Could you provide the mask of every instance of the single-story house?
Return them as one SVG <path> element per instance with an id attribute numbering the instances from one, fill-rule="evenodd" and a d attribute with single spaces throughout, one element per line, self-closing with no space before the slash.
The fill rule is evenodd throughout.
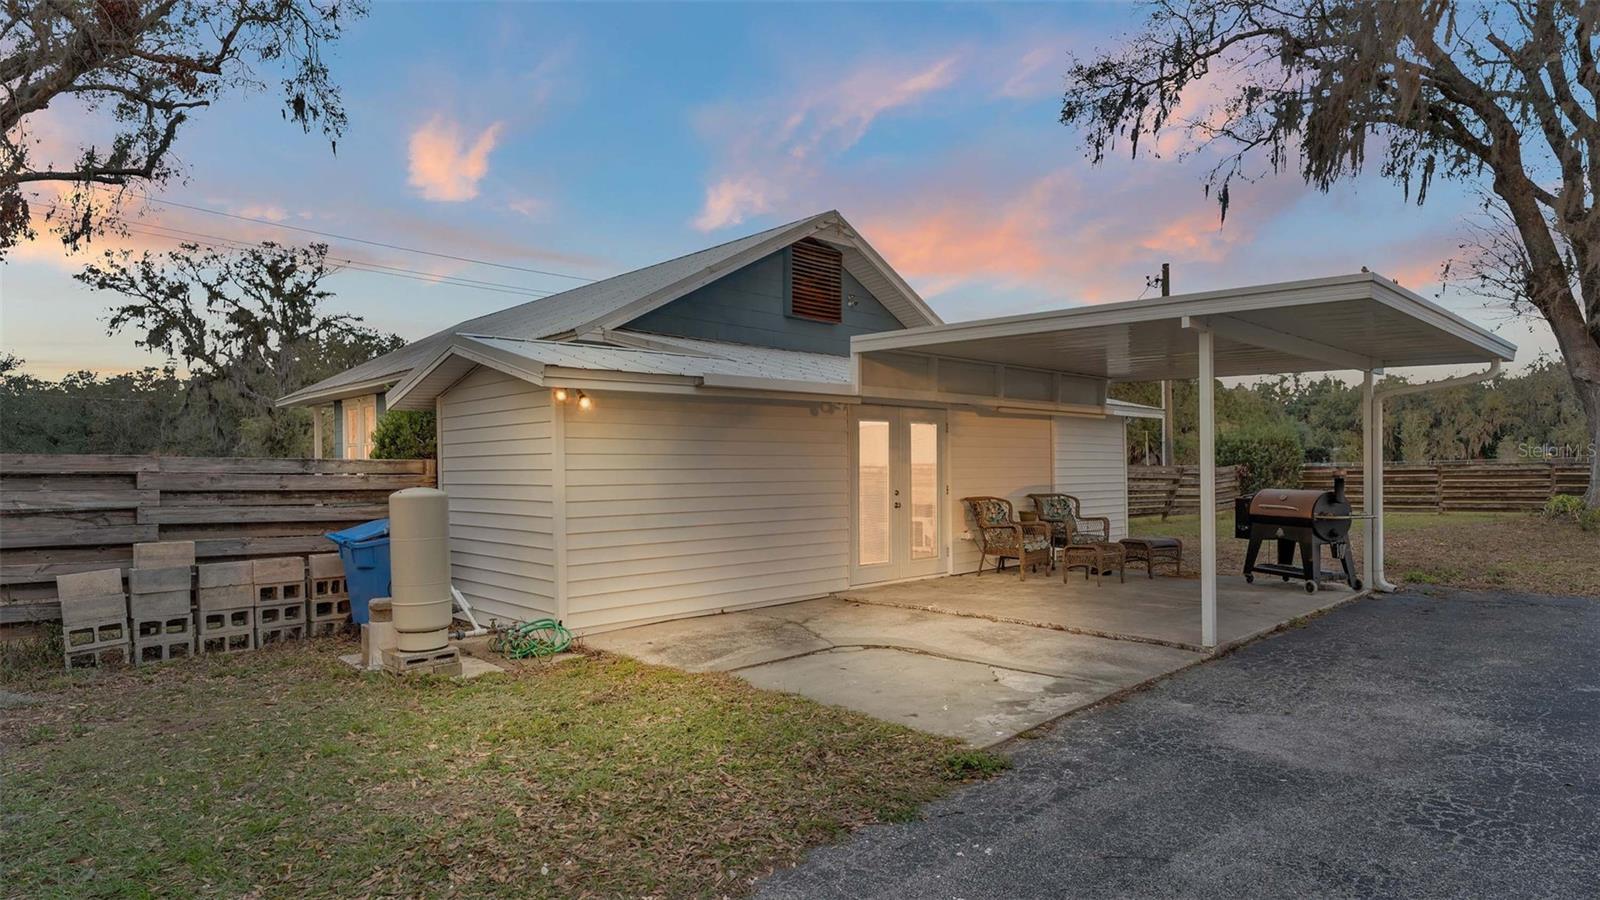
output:
<path id="1" fill-rule="evenodd" d="M 1111 382 L 1353 368 L 1371 374 L 1385 366 L 1510 360 L 1512 345 L 1375 275 L 1364 274 L 946 325 L 839 213 L 831 211 L 461 323 L 281 399 L 282 405 L 334 406 L 335 445 L 347 459 L 366 455 L 374 422 L 387 409 L 434 409 L 438 416 L 439 486 L 449 493 L 453 581 L 475 606 L 501 621 L 553 616 L 580 633 L 817 597 L 853 586 L 974 571 L 980 562 L 958 499 L 972 494 L 1008 497 L 1023 511 L 1029 492 L 1061 491 L 1080 497 L 1084 514 L 1110 517 L 1114 539 L 1125 535 L 1127 515 L 1125 421 L 1161 411 L 1108 399 Z"/>

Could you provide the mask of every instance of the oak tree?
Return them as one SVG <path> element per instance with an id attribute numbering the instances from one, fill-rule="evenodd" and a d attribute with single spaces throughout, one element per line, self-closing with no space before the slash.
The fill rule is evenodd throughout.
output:
<path id="1" fill-rule="evenodd" d="M 1600 507 L 1600 316 L 1600 117 L 1599 4 L 1577 0 L 1510 0 L 1488 3 L 1340 0 L 1156 0 L 1141 31 L 1115 51 L 1072 61 L 1060 119 L 1083 130 L 1091 160 L 1124 147 L 1133 154 L 1163 132 L 1177 129 L 1195 145 L 1221 153 L 1205 184 L 1226 217 L 1233 182 L 1265 172 L 1293 171 L 1323 192 L 1373 166 L 1421 204 L 1436 178 L 1457 179 L 1481 186 L 1505 224 L 1510 243 L 1492 243 L 1471 267 L 1490 293 L 1508 288 L 1549 324 L 1588 419 L 1592 473 L 1586 503 Z"/>
<path id="2" fill-rule="evenodd" d="M 120 293 L 125 301 L 110 308 L 109 333 L 134 330 L 137 345 L 182 361 L 190 376 L 190 384 L 211 405 L 238 404 L 244 414 L 231 417 L 219 408 L 211 418 L 222 430 L 228 421 L 244 420 L 238 439 L 264 455 L 301 455 L 311 424 L 306 410 L 278 408 L 276 399 L 361 362 L 398 348 L 404 342 L 361 325 L 361 317 L 324 311 L 324 302 L 333 296 L 322 284 L 338 268 L 329 264 L 325 243 L 298 247 L 266 242 L 237 249 L 209 249 L 190 243 L 165 253 L 108 252 L 100 263 L 88 265 L 76 278 L 94 289 Z"/>
<path id="3" fill-rule="evenodd" d="M 335 142 L 346 125 L 346 115 L 323 55 L 328 44 L 338 38 L 345 23 L 364 12 L 364 0 L 3 0 L 4 15 L 0 30 L 0 259 L 8 248 L 34 236 L 33 186 L 57 188 L 43 204 L 43 217 L 70 247 L 116 220 L 117 199 L 94 189 L 162 183 L 174 174 L 173 149 L 181 128 L 191 117 L 229 94 L 263 88 L 269 76 L 281 82 L 284 118 L 309 132 L 315 128 Z M 56 147 L 40 138 L 40 118 L 49 110 L 103 111 L 109 106 L 110 132 L 74 147 Z"/>

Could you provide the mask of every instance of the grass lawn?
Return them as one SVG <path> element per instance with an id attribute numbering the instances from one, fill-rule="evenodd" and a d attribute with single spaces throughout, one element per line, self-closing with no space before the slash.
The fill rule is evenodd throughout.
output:
<path id="1" fill-rule="evenodd" d="M 1502 588 L 1538 593 L 1600 597 L 1600 532 L 1583 532 L 1571 521 L 1551 520 L 1527 513 L 1401 513 L 1385 514 L 1386 574 L 1390 581 L 1409 584 L 1433 584 L 1467 588 Z M 1186 539 L 1185 570 L 1198 568 L 1199 516 L 1174 516 L 1163 522 L 1158 516 L 1131 519 L 1130 530 L 1133 535 L 1169 535 Z M 1232 538 L 1232 510 L 1218 517 L 1219 567 L 1222 574 L 1236 573 L 1242 568 L 1247 541 Z M 1352 538 L 1359 562 L 1362 550 L 1362 536 Z"/>
<path id="2" fill-rule="evenodd" d="M 0 675 L 0 810 L 6 842 L 0 873 L 5 896 L 166 895 L 336 896 L 383 895 L 681 896 L 743 894 L 753 877 L 867 822 L 904 818 L 960 781 L 1004 766 L 1002 758 L 960 750 L 953 742 L 792 696 L 760 691 L 729 675 L 685 673 L 598 654 L 551 664 L 517 664 L 511 673 L 464 683 L 357 673 L 333 658 L 349 646 L 325 640 L 231 657 L 205 658 L 122 672 L 29 674 L 9 660 Z"/>

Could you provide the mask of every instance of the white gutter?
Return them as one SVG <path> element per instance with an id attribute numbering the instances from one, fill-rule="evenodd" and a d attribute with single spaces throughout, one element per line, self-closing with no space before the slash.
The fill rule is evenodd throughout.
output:
<path id="1" fill-rule="evenodd" d="M 1371 517 L 1368 521 L 1366 578 L 1367 586 L 1376 591 L 1391 593 L 1398 590 L 1398 586 L 1386 580 L 1384 570 L 1383 497 L 1383 403 L 1386 398 L 1402 396 L 1480 383 L 1498 376 L 1502 368 L 1502 360 L 1491 361 L 1488 370 L 1431 382 L 1374 386 L 1372 373 L 1368 372 L 1364 385 L 1364 408 L 1363 422 L 1366 433 L 1364 485 L 1366 511 Z"/>

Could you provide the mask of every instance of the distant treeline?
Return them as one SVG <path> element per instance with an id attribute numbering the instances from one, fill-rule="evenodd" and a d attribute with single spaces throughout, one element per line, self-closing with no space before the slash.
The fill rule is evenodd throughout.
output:
<path id="1" fill-rule="evenodd" d="M 0 354 L 0 452 L 83 453 L 161 453 L 185 455 L 301 456 L 310 454 L 310 413 L 303 409 L 262 411 L 238 398 L 227 383 L 180 377 L 172 366 L 114 375 L 78 372 L 53 382 L 21 373 L 18 358 Z M 1585 418 L 1564 368 L 1552 360 L 1540 360 L 1518 375 L 1503 375 L 1483 384 L 1400 397 L 1386 405 L 1385 442 L 1387 458 L 1407 461 L 1502 458 L 1586 457 L 1589 452 Z M 1359 388 L 1330 377 L 1290 377 L 1218 391 L 1217 412 L 1220 431 L 1264 435 L 1280 442 L 1292 433 L 1307 462 L 1352 461 L 1360 458 Z M 400 342 L 388 337 L 322 347 L 311 370 L 294 380 L 307 383 L 394 347 Z M 1177 463 L 1195 464 L 1197 416 L 1193 382 L 1176 383 Z M 1160 450 L 1160 421 L 1134 420 L 1129 431 L 1129 462 L 1157 462 Z M 1152 383 L 1114 386 L 1112 395 L 1135 402 L 1159 404 L 1159 388 Z"/>
<path id="2" fill-rule="evenodd" d="M 1553 457 L 1587 458 L 1592 451 L 1585 416 L 1564 367 L 1556 360 L 1541 358 L 1517 375 L 1502 375 L 1481 384 L 1404 396 L 1385 403 L 1385 457 L 1393 461 L 1411 461 L 1472 459 L 1542 459 Z M 1297 438 L 1306 462 L 1347 462 L 1361 459 L 1360 387 L 1330 377 L 1284 376 L 1275 380 L 1218 390 L 1217 423 L 1221 434 L 1240 431 Z M 1192 381 L 1175 384 L 1176 464 L 1196 464 L 1197 398 Z M 1129 430 L 1129 461 L 1157 463 L 1160 453 L 1160 421 L 1135 420 Z M 1159 387 L 1155 384 L 1115 385 L 1112 396 L 1129 401 L 1159 405 Z"/>
<path id="3" fill-rule="evenodd" d="M 237 379 L 183 377 L 172 364 L 109 376 L 82 370 L 52 382 L 21 372 L 22 359 L 0 352 L 0 453 L 35 453 L 160 454 L 200 456 L 302 457 L 311 455 L 312 420 L 309 409 L 280 409 L 250 398 L 238 385 L 258 383 L 258 391 L 277 392 L 279 382 L 297 389 L 401 345 L 393 336 L 362 334 L 351 340 L 342 336 L 323 340 L 291 367 L 292 377 L 285 382 L 248 372 Z M 324 441 L 331 439 L 331 422 L 325 422 Z"/>

